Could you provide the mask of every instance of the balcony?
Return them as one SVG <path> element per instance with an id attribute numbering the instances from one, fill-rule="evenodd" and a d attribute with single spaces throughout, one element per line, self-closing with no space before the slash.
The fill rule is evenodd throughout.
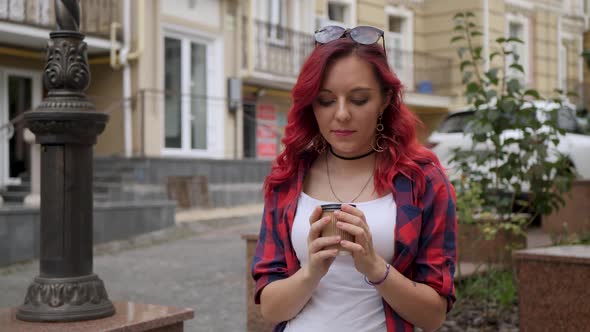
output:
<path id="1" fill-rule="evenodd" d="M 55 14 L 54 1 L 48 0 L 5 0 L 0 2 L 0 24 L 15 24 L 27 26 L 33 28 L 39 28 L 49 30 L 55 30 Z M 80 2 L 81 18 L 80 16 L 81 32 L 91 36 L 106 38 L 109 36 L 111 22 L 119 21 L 121 13 L 121 1 L 113 0 L 85 0 Z"/>
<path id="2" fill-rule="evenodd" d="M 388 59 L 390 67 L 405 86 L 406 92 L 411 92 L 423 94 L 442 95 L 450 95 L 452 60 L 449 58 L 433 55 L 428 53 L 391 48 L 386 46 Z"/>
<path id="3" fill-rule="evenodd" d="M 296 31 L 280 26 L 256 20 L 251 23 L 252 39 L 249 35 L 248 17 L 243 20 L 242 39 L 245 44 L 243 48 L 242 58 L 243 70 L 251 70 L 249 76 L 261 79 L 270 84 L 280 82 L 290 84 L 289 89 L 295 82 L 302 65 L 315 46 L 313 35 Z M 406 92 L 435 95 L 448 95 L 451 84 L 451 59 L 426 53 L 388 48 L 387 55 L 390 66 L 406 87 Z M 252 44 L 248 48 L 248 42 Z"/>
<path id="4" fill-rule="evenodd" d="M 242 39 L 245 43 L 242 55 L 243 59 L 242 63 L 245 70 L 253 69 L 252 75 L 268 80 L 291 85 L 295 82 L 301 67 L 306 58 L 312 51 L 314 47 L 313 35 L 293 30 L 285 27 L 256 20 L 252 22 L 251 28 L 249 26 L 248 18 L 244 18 L 244 22 L 242 32 Z M 246 43 L 253 43 L 249 48 Z M 250 28 L 252 33 L 251 39 L 249 33 Z"/>

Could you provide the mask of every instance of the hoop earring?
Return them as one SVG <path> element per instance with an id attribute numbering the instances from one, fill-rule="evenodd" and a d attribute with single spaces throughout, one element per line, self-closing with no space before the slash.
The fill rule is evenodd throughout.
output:
<path id="1" fill-rule="evenodd" d="M 383 135 L 384 127 L 382 123 L 382 114 L 380 114 L 378 120 L 378 122 L 376 128 L 375 140 L 372 144 L 372 147 L 374 151 L 379 153 L 384 151 L 386 148 L 386 144 L 383 143 L 385 142 L 379 142 L 381 141 L 385 141 L 385 135 Z"/>
<path id="2" fill-rule="evenodd" d="M 312 148 L 315 149 L 318 154 L 322 154 L 326 151 L 327 147 L 327 143 L 325 139 L 319 134 L 313 139 L 312 144 Z"/>

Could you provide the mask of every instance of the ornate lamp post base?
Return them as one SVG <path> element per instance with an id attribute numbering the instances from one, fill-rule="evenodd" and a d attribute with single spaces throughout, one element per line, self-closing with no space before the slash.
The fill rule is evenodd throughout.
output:
<path id="1" fill-rule="evenodd" d="M 92 274 L 87 276 L 67 278 L 48 278 L 36 277 L 29 287 L 25 299 L 24 304 L 20 306 L 16 315 L 18 319 L 29 321 L 72 321 L 89 320 L 107 317 L 113 315 L 115 310 L 114 306 L 108 298 L 106 290 L 102 281 L 97 275 Z"/>
<path id="2" fill-rule="evenodd" d="M 95 110 L 94 104 L 87 99 L 84 93 L 91 81 L 84 37 L 79 31 L 79 5 L 77 0 L 55 0 L 57 31 L 50 33 L 44 77 L 44 85 L 49 90 L 48 96 L 35 111 L 26 112 L 24 117 L 27 127 L 35 134 L 36 140 L 41 146 L 41 194 L 40 275 L 33 280 L 27 291 L 24 302 L 16 314 L 17 319 L 28 321 L 76 321 L 96 319 L 110 316 L 115 313 L 115 308 L 109 299 L 103 282 L 93 271 L 93 199 L 92 195 L 93 159 L 93 146 L 96 142 L 96 138 L 104 129 L 108 120 L 108 115 Z"/>

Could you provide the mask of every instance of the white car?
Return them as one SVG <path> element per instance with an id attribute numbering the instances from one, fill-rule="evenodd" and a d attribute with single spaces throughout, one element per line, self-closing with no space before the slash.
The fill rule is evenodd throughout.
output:
<path id="1" fill-rule="evenodd" d="M 431 134 L 426 145 L 436 154 L 447 171 L 450 178 L 454 178 L 457 174 L 455 169 L 451 162 L 453 155 L 453 150 L 456 148 L 467 151 L 471 150 L 473 143 L 470 135 L 465 133 L 466 126 L 474 115 L 474 110 L 461 110 L 450 113 L 447 117 L 440 125 L 436 131 Z M 566 134 L 560 137 L 560 142 L 556 150 L 568 157 L 570 162 L 573 167 L 578 178 L 585 179 L 590 179 L 590 136 L 584 133 L 583 122 L 578 119 L 575 115 L 575 109 L 565 106 L 559 110 L 558 117 L 558 123 L 559 127 L 565 130 Z"/>

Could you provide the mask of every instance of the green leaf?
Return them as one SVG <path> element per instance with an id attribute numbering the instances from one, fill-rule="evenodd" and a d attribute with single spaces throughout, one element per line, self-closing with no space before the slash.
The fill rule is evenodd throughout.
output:
<path id="1" fill-rule="evenodd" d="M 453 43 L 461 40 L 465 40 L 465 37 L 461 36 L 456 36 L 451 39 L 451 43 Z"/>
<path id="2" fill-rule="evenodd" d="M 474 50 L 473 49 L 476 58 L 481 58 L 481 53 L 483 49 L 483 47 L 479 46 L 477 47 L 475 47 Z"/>
<path id="3" fill-rule="evenodd" d="M 499 68 L 492 68 L 485 73 L 486 77 L 490 80 L 490 82 L 494 84 L 498 84 L 498 74 Z"/>
<path id="4" fill-rule="evenodd" d="M 477 93 L 480 89 L 480 88 L 479 84 L 475 83 L 476 82 L 472 82 L 467 85 L 467 93 Z"/>
<path id="5" fill-rule="evenodd" d="M 560 89 L 554 89 L 553 91 L 560 95 L 562 95 L 564 92 L 564 90 Z"/>
<path id="6" fill-rule="evenodd" d="M 520 60 L 520 56 L 519 54 L 515 52 L 511 52 L 513 59 L 515 63 L 518 62 L 519 58 Z"/>
<path id="7" fill-rule="evenodd" d="M 520 83 L 518 79 L 512 79 L 508 81 L 507 85 L 507 89 L 510 94 L 514 94 L 514 93 L 519 91 L 520 89 Z"/>
<path id="8" fill-rule="evenodd" d="M 576 92 L 572 91 L 568 91 L 566 95 L 566 96 L 571 97 L 578 97 L 578 94 Z"/>
<path id="9" fill-rule="evenodd" d="M 468 66 L 473 66 L 473 62 L 469 60 L 465 60 L 461 62 L 460 66 L 460 70 L 463 71 L 464 71 L 464 69 Z"/>
<path id="10" fill-rule="evenodd" d="M 478 31 L 473 31 L 472 33 L 471 31 L 471 36 L 474 37 L 479 36 L 483 36 L 483 33 L 482 33 Z"/>
<path id="11" fill-rule="evenodd" d="M 512 68 L 522 73 L 524 73 L 524 69 L 522 65 L 515 63 L 512 64 L 508 67 L 511 68 Z"/>
<path id="12" fill-rule="evenodd" d="M 487 99 L 491 99 L 495 97 L 497 97 L 497 93 L 496 90 L 487 90 L 486 93 L 486 97 Z"/>
<path id="13" fill-rule="evenodd" d="M 541 99 L 539 92 L 533 89 L 529 89 L 524 92 L 525 97 L 527 95 L 532 97 L 538 100 L 539 99 Z"/>
<path id="14" fill-rule="evenodd" d="M 520 39 L 515 37 L 511 37 L 507 39 L 506 38 L 506 42 L 520 43 L 523 44 L 525 43 Z"/>
<path id="15" fill-rule="evenodd" d="M 464 84 L 468 83 L 471 79 L 473 75 L 474 74 L 470 71 L 466 71 L 463 73 L 462 82 Z"/>
<path id="16" fill-rule="evenodd" d="M 504 43 L 508 40 L 507 39 L 502 37 L 495 40 L 497 41 L 495 42 L 500 43 Z"/>
<path id="17" fill-rule="evenodd" d="M 464 30 L 464 26 L 460 24 L 458 24 L 454 27 L 454 31 L 462 31 Z"/>
<path id="18" fill-rule="evenodd" d="M 461 18 L 465 17 L 464 13 L 460 12 L 456 14 L 455 13 L 454 19 Z"/>
<path id="19" fill-rule="evenodd" d="M 502 55 L 501 54 L 501 53 L 496 51 L 494 52 L 492 52 L 489 57 L 490 61 L 492 61 L 494 57 Z"/>
<path id="20" fill-rule="evenodd" d="M 466 17 L 474 17 L 476 16 L 472 13 L 474 12 L 466 12 Z"/>

